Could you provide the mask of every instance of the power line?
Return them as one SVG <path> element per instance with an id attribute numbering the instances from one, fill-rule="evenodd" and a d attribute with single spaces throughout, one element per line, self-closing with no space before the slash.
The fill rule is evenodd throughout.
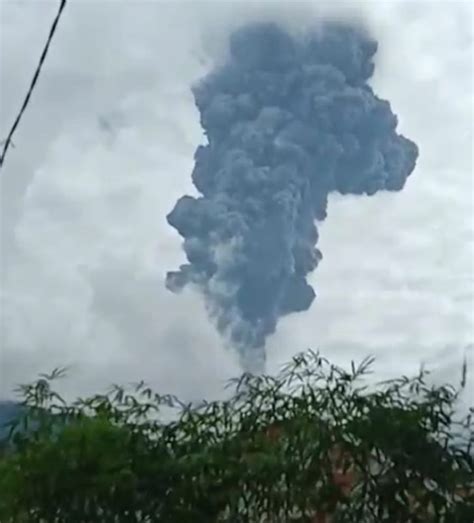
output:
<path id="1" fill-rule="evenodd" d="M 13 145 L 12 140 L 13 135 L 17 128 L 25 110 L 30 100 L 30 98 L 37 82 L 39 75 L 47 54 L 51 42 L 57 27 L 61 15 L 66 4 L 66 0 L 61 0 L 58 12 L 54 20 L 49 33 L 48 39 L 42 53 L 28 91 L 21 108 L 12 126 L 6 139 L 2 141 L 3 145 L 3 150 L 0 159 L 0 168 L 3 167 L 5 157 L 10 145 Z"/>

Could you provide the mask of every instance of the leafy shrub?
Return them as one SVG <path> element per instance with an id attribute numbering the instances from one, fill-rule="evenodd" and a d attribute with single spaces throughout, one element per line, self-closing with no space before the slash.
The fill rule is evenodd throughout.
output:
<path id="1" fill-rule="evenodd" d="M 429 522 L 466 523 L 474 520 L 474 476 L 472 408 L 463 418 L 456 419 L 456 408 L 461 388 L 427 385 L 425 370 L 413 378 L 404 377 L 369 387 L 363 383 L 373 361 L 369 358 L 349 372 L 330 364 L 317 353 L 309 351 L 294 358 L 276 377 L 244 375 L 230 383 L 231 394 L 228 400 L 184 406 L 177 398 L 156 394 L 142 382 L 129 390 L 115 386 L 109 392 L 67 405 L 50 386 L 58 371 L 22 388 L 24 413 L 11 427 L 6 452 L 0 462 L 0 521 L 7 522 L 246 522 L 297 522 L 330 523 Z"/>

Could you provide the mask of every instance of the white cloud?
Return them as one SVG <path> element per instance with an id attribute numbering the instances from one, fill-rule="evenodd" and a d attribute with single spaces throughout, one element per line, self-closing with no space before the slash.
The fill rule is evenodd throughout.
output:
<path id="1" fill-rule="evenodd" d="M 145 2 L 137 3 L 80 1 L 67 6 L 38 85 L 1 174 L 2 208 L 2 341 L 0 356 L 0 396 L 6 396 L 13 386 L 57 365 L 73 364 L 71 377 L 63 386 L 69 395 L 88 393 L 116 381 L 147 379 L 159 388 L 193 397 L 218 394 L 222 381 L 237 372 L 234 356 L 228 352 L 208 321 L 200 298 L 188 292 L 175 296 L 164 289 L 163 275 L 183 260 L 179 240 L 164 218 L 181 194 L 194 191 L 190 179 L 194 149 L 203 138 L 188 86 L 223 52 L 228 31 L 245 20 L 267 17 L 287 21 L 294 29 L 314 18 L 315 13 L 331 11 L 364 19 L 380 43 L 374 86 L 379 95 L 388 99 L 399 117 L 401 130 L 420 145 L 419 165 L 403 192 L 364 198 L 332 196 L 327 221 L 321 225 L 320 245 L 325 258 L 312 278 L 318 297 L 311 311 L 284 319 L 269 346 L 270 369 L 306 346 L 320 347 L 326 356 L 341 364 L 374 352 L 381 375 L 415 371 L 424 360 L 444 379 L 456 378 L 466 346 L 473 341 L 472 94 L 472 7 L 470 3 L 403 3 L 377 2 L 300 5 L 260 3 Z M 1 135 L 5 134 L 22 99 L 58 3 L 12 0 L 1 3 Z"/>

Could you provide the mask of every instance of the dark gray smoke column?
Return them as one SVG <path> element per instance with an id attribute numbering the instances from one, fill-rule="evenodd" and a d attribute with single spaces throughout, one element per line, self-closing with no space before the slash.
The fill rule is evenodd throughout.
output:
<path id="1" fill-rule="evenodd" d="M 209 144 L 197 147 L 192 179 L 202 197 L 181 197 L 167 219 L 184 239 L 184 250 L 189 262 L 167 276 L 167 287 L 176 292 L 187 284 L 194 284 L 204 292 L 209 311 L 221 333 L 228 335 L 241 354 L 244 367 L 256 371 L 263 369 L 265 338 L 274 332 L 280 315 L 308 310 L 316 295 L 305 279 L 323 257 L 316 247 L 318 232 L 314 221 L 326 218 L 328 192 L 374 195 L 379 190 L 400 191 L 415 165 L 419 150 L 413 142 L 396 133 L 397 120 L 388 102 L 377 97 L 367 83 L 374 70 L 373 60 L 377 43 L 355 28 L 331 23 L 297 41 L 275 24 L 258 24 L 244 27 L 231 35 L 228 62 L 203 79 L 192 91 Z"/>

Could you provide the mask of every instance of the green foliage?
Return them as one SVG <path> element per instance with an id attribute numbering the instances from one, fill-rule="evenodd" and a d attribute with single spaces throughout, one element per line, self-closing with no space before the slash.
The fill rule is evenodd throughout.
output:
<path id="1" fill-rule="evenodd" d="M 362 384 L 373 360 L 366 360 L 347 372 L 330 364 L 317 353 L 310 352 L 297 356 L 277 377 L 244 375 L 231 383 L 231 399 L 194 406 L 182 404 L 177 398 L 158 395 L 142 383 L 128 391 L 115 385 L 109 392 L 67 405 L 50 387 L 59 372 L 22 387 L 24 414 L 11 428 L 7 449 L 0 461 L 0 521 L 7 522 L 257 522 L 322 521 L 322 514 L 332 514 L 332 522 L 396 523 L 427 522 L 467 523 L 474 520 L 474 474 L 472 409 L 463 419 L 455 419 L 459 391 L 450 386 L 428 386 L 425 371 L 413 378 L 405 377 L 368 388 Z M 163 422 L 163 415 L 173 412 L 172 421 Z"/>

